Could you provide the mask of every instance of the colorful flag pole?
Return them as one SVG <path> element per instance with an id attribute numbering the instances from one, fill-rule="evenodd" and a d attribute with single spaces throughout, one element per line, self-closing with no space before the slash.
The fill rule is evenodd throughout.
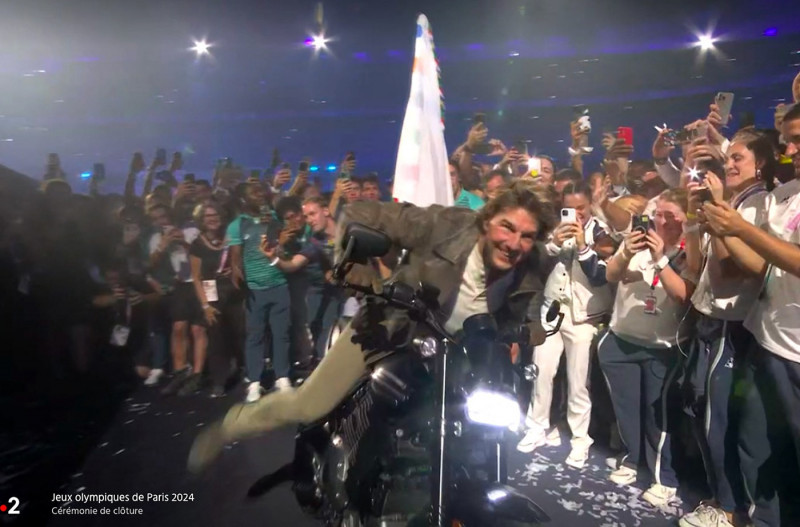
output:
<path id="1" fill-rule="evenodd" d="M 436 58 L 432 32 L 426 17 L 422 14 L 418 16 L 414 63 L 412 68 L 411 87 L 399 144 L 394 178 L 393 197 L 395 201 L 406 202 L 425 207 L 434 204 L 452 206 L 454 201 L 451 181 L 449 175 L 447 152 L 444 137 L 444 113 L 443 96 L 439 86 L 440 72 Z"/>

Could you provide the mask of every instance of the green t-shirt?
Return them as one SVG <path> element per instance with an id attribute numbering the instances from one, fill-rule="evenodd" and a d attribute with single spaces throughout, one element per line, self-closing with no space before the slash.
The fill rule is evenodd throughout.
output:
<path id="1" fill-rule="evenodd" d="M 271 288 L 286 284 L 286 278 L 284 274 L 278 267 L 270 265 L 269 259 L 260 251 L 260 247 L 262 235 L 266 234 L 269 240 L 276 243 L 282 227 L 277 220 L 262 223 L 259 218 L 255 218 L 247 214 L 241 214 L 228 226 L 226 237 L 228 246 L 242 246 L 243 263 L 245 278 L 249 289 L 262 290 Z"/>
<path id="2" fill-rule="evenodd" d="M 478 210 L 482 208 L 485 204 L 483 200 L 478 196 L 464 189 L 462 189 L 457 199 L 455 201 L 453 205 L 457 207 L 468 208 L 472 210 Z"/>

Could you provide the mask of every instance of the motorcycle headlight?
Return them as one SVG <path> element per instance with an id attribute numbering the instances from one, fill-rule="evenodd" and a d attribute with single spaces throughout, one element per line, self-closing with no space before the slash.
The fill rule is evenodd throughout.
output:
<path id="1" fill-rule="evenodd" d="M 486 425 L 507 428 L 514 430 L 518 428 L 521 421 L 521 413 L 518 401 L 512 394 L 479 387 L 468 396 L 466 404 L 468 417 L 472 422 Z"/>

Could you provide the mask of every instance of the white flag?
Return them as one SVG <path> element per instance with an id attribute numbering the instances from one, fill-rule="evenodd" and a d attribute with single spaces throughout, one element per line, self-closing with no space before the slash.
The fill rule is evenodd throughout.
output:
<path id="1" fill-rule="evenodd" d="M 410 203 L 424 207 L 433 204 L 452 206 L 454 201 L 451 181 L 449 175 L 447 152 L 445 144 L 442 102 L 442 94 L 439 87 L 439 71 L 434 52 L 433 36 L 426 17 L 418 15 L 414 65 L 412 69 L 411 89 L 401 134 L 394 177 L 393 198 L 397 201 Z"/>

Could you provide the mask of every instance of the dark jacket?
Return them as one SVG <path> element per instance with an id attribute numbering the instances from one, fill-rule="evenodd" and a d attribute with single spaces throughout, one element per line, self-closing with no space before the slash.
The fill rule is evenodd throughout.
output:
<path id="1" fill-rule="evenodd" d="M 480 237 L 477 212 L 461 208 L 434 206 L 422 208 L 408 204 L 365 202 L 357 202 L 346 207 L 339 225 L 339 240 L 347 224 L 357 222 L 379 230 L 388 235 L 396 246 L 409 252 L 407 262 L 398 269 L 396 278 L 416 288 L 421 284 L 427 284 L 439 289 L 439 304 L 442 308 L 440 321 L 444 322 L 448 318 L 456 299 L 469 255 Z M 488 297 L 488 308 L 495 316 L 500 326 L 515 325 L 530 320 L 538 322 L 544 284 L 556 260 L 547 255 L 543 245 L 538 243 L 525 260 L 501 280 L 511 281 L 503 298 Z M 392 344 L 402 344 L 410 335 L 410 331 L 401 331 L 406 321 L 402 314 L 392 311 L 385 311 L 381 314 L 373 313 L 370 319 L 377 320 L 382 314 L 387 321 L 383 323 Z M 364 274 L 371 272 L 362 267 L 353 270 L 351 278 L 361 284 L 368 283 Z M 337 251 L 341 251 L 341 243 L 337 242 Z"/>

